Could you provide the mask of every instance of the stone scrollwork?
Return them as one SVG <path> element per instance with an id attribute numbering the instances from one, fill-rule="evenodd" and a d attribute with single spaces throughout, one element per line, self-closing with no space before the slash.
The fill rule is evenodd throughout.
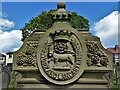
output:
<path id="1" fill-rule="evenodd" d="M 108 58 L 105 52 L 99 47 L 97 42 L 95 41 L 88 41 L 90 40 L 86 41 L 86 45 L 88 50 L 87 57 L 88 55 L 87 65 L 90 66 L 99 66 L 97 67 L 106 66 L 107 68 L 108 62 Z"/>
<path id="2" fill-rule="evenodd" d="M 36 53 L 37 54 L 36 50 L 38 43 L 38 41 L 28 41 L 25 48 L 18 54 L 17 53 L 17 57 L 16 62 L 17 66 L 34 66 L 35 68 L 37 59 Z"/>

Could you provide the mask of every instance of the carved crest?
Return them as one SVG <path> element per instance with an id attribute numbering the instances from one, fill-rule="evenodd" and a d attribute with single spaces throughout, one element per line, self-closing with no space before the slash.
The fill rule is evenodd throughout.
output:
<path id="1" fill-rule="evenodd" d="M 74 80 L 73 81 L 69 81 L 70 79 L 72 79 L 77 75 L 80 68 L 82 52 L 81 51 L 81 47 L 79 43 L 79 41 L 75 35 L 71 32 L 66 30 L 58 30 L 60 31 L 56 31 L 52 33 L 50 33 L 45 42 L 44 46 L 41 51 L 40 56 L 40 61 L 39 63 L 41 67 L 40 66 L 41 72 L 43 75 L 44 76 L 48 76 L 46 77 L 45 78 L 52 82 L 56 84 L 63 84 L 62 81 L 66 81 L 69 80 L 64 84 L 67 84 L 73 82 Z M 53 82 L 55 81 L 59 81 L 59 83 Z"/>

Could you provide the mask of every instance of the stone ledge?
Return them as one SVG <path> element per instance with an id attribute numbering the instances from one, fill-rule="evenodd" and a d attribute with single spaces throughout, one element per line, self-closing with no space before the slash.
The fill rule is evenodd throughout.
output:
<path id="1" fill-rule="evenodd" d="M 108 81 L 103 79 L 99 79 L 87 78 L 82 78 L 78 80 L 77 83 L 84 84 L 108 84 Z"/>
<path id="2" fill-rule="evenodd" d="M 71 89 L 76 90 L 74 89 L 81 90 L 79 89 L 85 90 L 83 89 L 87 90 L 85 89 L 94 90 L 92 89 L 96 90 L 100 90 L 98 89 L 103 90 L 109 90 L 109 87 L 107 85 L 103 85 L 89 84 L 76 84 L 70 85 L 72 84 L 68 85 L 63 85 L 63 86 L 52 84 L 17 84 L 16 86 L 17 90 L 18 88 L 22 88 L 22 90 L 26 90 L 24 89 L 27 88 L 29 90 L 29 89 L 34 90 L 34 89 L 43 90 L 45 89 L 48 90 L 48 88 L 51 90 L 58 90 L 59 89 L 70 90 L 68 89 L 73 90 Z"/>
<path id="3" fill-rule="evenodd" d="M 33 84 L 31 83 L 36 84 L 44 83 L 41 81 L 45 81 L 43 80 L 40 81 L 35 78 L 17 78 L 16 80 L 17 84 Z"/>
<path id="4" fill-rule="evenodd" d="M 90 68 L 86 68 L 85 71 L 86 72 L 101 72 L 106 73 L 112 71 L 112 69 L 109 69 L 105 67 L 100 68 L 102 67 L 88 67 Z"/>
<path id="5" fill-rule="evenodd" d="M 48 84 L 49 82 L 44 79 L 38 80 L 35 78 L 17 78 L 16 81 L 18 84 Z M 100 85 L 104 84 L 108 84 L 107 80 L 101 79 L 96 79 L 90 78 L 92 79 L 88 78 L 82 78 L 80 79 L 76 82 L 74 83 L 77 84 L 102 84 Z"/>
<path id="6" fill-rule="evenodd" d="M 37 67 L 24 67 L 26 68 L 22 67 L 18 67 L 20 68 L 15 68 L 14 71 L 23 72 L 38 72 L 39 71 Z"/>

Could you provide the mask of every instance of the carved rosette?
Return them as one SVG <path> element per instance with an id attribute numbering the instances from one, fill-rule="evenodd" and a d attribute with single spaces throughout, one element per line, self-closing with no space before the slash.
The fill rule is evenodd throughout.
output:
<path id="1" fill-rule="evenodd" d="M 38 41 L 28 41 L 27 44 L 26 44 L 24 49 L 23 50 L 22 49 L 20 53 L 16 55 L 17 59 L 16 60 L 16 65 L 19 66 L 34 66 L 35 68 L 37 59 L 37 54 L 36 50 L 38 43 Z"/>
<path id="2" fill-rule="evenodd" d="M 72 32 L 65 30 L 60 30 L 52 33 L 50 33 L 45 42 L 43 46 L 44 46 L 41 51 L 39 59 L 39 63 L 37 63 L 41 66 L 39 68 L 42 74 L 45 78 L 51 82 L 55 83 L 56 84 L 62 85 L 63 84 L 67 84 L 72 82 L 76 80 L 77 79 L 76 76 L 79 77 L 79 71 L 81 63 L 82 52 L 79 40 L 77 38 Z"/>
<path id="3" fill-rule="evenodd" d="M 86 45 L 88 50 L 87 57 L 88 55 L 87 65 L 90 66 L 96 66 L 100 67 L 105 66 L 107 67 L 109 60 L 108 62 L 108 58 L 105 52 L 99 47 L 97 42 L 95 41 L 88 41 L 90 40 L 86 41 Z"/>

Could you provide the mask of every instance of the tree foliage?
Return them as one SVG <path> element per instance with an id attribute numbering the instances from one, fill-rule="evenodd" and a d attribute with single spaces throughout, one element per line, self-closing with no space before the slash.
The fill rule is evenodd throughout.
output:
<path id="1" fill-rule="evenodd" d="M 77 13 L 76 12 L 72 12 L 72 16 L 70 22 L 71 26 L 74 28 L 78 29 L 82 28 L 86 28 L 89 29 L 89 23 L 88 19 L 85 18 L 85 17 L 77 15 Z"/>
<path id="2" fill-rule="evenodd" d="M 50 10 L 49 12 L 45 11 L 44 11 L 36 17 L 32 17 L 27 24 L 26 22 L 24 27 L 20 29 L 22 32 L 22 41 L 24 41 L 24 39 L 30 35 L 33 31 L 34 30 L 38 29 L 39 30 L 46 30 L 52 27 L 53 23 L 52 17 L 51 14 L 56 10 Z M 72 16 L 70 20 L 70 23 L 72 27 L 78 29 L 83 28 L 87 28 L 88 29 L 89 28 L 89 24 L 87 23 L 89 23 L 88 19 L 87 19 L 82 16 L 77 15 L 77 13 L 76 12 L 72 12 Z"/>

